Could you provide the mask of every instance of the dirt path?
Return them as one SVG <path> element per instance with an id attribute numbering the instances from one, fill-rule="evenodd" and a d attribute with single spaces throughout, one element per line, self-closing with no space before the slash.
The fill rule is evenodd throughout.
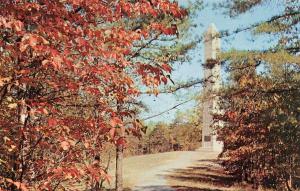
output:
<path id="1" fill-rule="evenodd" d="M 125 190 L 142 191 L 236 191 L 241 190 L 246 191 L 251 190 L 250 188 L 236 183 L 235 178 L 225 174 L 224 171 L 218 162 L 217 157 L 218 153 L 202 150 L 196 151 L 181 151 L 138 156 L 126 158 L 124 161 L 124 184 Z"/>
<path id="2" fill-rule="evenodd" d="M 157 190 L 156 187 L 161 187 L 164 189 L 158 189 L 166 191 L 173 190 L 171 187 L 167 186 L 168 184 L 167 180 L 165 177 L 169 172 L 171 170 L 178 168 L 182 168 L 187 165 L 191 163 L 193 158 L 195 158 L 196 153 L 183 151 L 176 152 L 170 152 L 138 156 L 130 157 L 124 159 L 124 187 L 128 189 L 125 190 L 132 190 L 137 191 L 142 190 L 148 191 Z M 112 178 L 114 174 L 114 169 L 110 171 Z"/>
<path id="3" fill-rule="evenodd" d="M 160 165 L 150 169 L 144 169 L 141 175 L 137 178 L 133 188 L 134 191 L 155 191 L 159 190 L 170 191 L 177 190 L 168 185 L 168 181 L 166 178 L 170 173 L 172 171 L 180 168 L 184 168 L 188 165 L 194 162 L 197 157 L 197 153 L 195 152 L 175 152 L 173 153 L 167 153 L 167 155 L 159 155 L 153 156 L 153 160 L 154 162 L 160 160 L 160 161 L 164 161 L 164 163 Z M 168 158 L 171 154 L 172 157 Z M 126 177 L 129 178 L 131 177 Z"/>

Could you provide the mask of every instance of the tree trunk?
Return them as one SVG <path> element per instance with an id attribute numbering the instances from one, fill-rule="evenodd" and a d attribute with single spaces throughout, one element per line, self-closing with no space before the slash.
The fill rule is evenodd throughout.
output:
<path id="1" fill-rule="evenodd" d="M 116 191 L 123 191 L 123 153 L 124 145 L 122 144 L 117 144 L 116 149 L 116 183 L 115 181 L 116 187 Z M 120 127 L 120 138 L 125 138 L 125 127 Z M 117 111 L 120 112 L 121 112 L 121 108 L 119 103 L 117 100 Z M 121 118 L 122 120 L 124 119 L 122 118 Z"/>
<path id="2" fill-rule="evenodd" d="M 294 158 L 292 155 L 290 158 L 290 166 L 289 179 L 287 183 L 288 190 L 292 190 L 294 187 L 293 176 L 294 178 L 294 167 L 295 169 L 294 164 Z"/>
<path id="3" fill-rule="evenodd" d="M 121 144 L 119 145 L 117 145 L 116 150 L 116 191 L 123 191 L 123 145 Z"/>

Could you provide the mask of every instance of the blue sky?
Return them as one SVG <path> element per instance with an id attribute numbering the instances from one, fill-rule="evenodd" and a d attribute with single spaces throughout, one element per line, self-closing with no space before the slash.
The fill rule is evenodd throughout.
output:
<path id="1" fill-rule="evenodd" d="M 227 15 L 223 14 L 225 10 L 213 8 L 213 3 L 218 3 L 223 1 L 221 0 L 203 0 L 204 8 L 198 12 L 196 17 L 193 19 L 193 23 L 198 26 L 190 30 L 191 34 L 201 36 L 208 27 L 210 23 L 214 23 L 220 31 L 226 30 L 233 31 L 238 28 L 243 28 L 261 21 L 267 20 L 273 16 L 282 13 L 284 8 L 280 5 L 280 1 L 272 0 L 260 7 L 256 7 L 252 10 L 235 18 L 231 18 Z M 195 87 L 180 91 L 175 94 L 161 94 L 156 97 L 146 95 L 141 98 L 146 105 L 150 110 L 141 114 L 142 118 L 156 114 L 166 110 L 183 101 L 187 100 L 196 93 L 201 91 L 201 86 Z M 221 39 L 222 47 L 222 51 L 226 51 L 232 49 L 250 50 L 257 49 L 266 49 L 273 45 L 272 40 L 267 37 L 269 36 L 253 36 L 250 31 L 246 31 Z M 188 81 L 189 79 L 202 78 L 203 76 L 203 69 L 201 64 L 203 63 L 203 44 L 199 43 L 195 49 L 191 50 L 188 54 L 192 58 L 190 62 L 182 65 L 174 65 L 172 76 L 173 81 L 177 82 Z M 177 108 L 158 117 L 152 119 L 146 122 L 160 122 L 158 121 L 171 122 L 174 118 L 177 111 L 185 111 L 189 108 L 194 106 L 196 102 L 190 102 Z"/>

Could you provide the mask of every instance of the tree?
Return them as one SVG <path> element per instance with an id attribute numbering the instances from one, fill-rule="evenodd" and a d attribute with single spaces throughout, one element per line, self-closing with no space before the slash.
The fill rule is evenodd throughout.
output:
<path id="1" fill-rule="evenodd" d="M 52 0 L 54 1 L 42 0 L 33 1 L 27 0 L 5 1 L 0 4 L 0 102 L 1 147 L 1 160 L 0 184 L 3 189 L 12 190 L 54 190 L 64 186 L 67 190 L 78 181 L 97 181 L 101 178 L 106 176 L 103 169 L 96 168 L 87 161 L 81 159 L 93 160 L 103 144 L 108 141 L 121 145 L 125 144 L 123 133 L 126 129 L 133 132 L 138 132 L 140 127 L 136 120 L 136 99 L 139 94 L 138 84 L 143 83 L 146 87 L 154 88 L 168 81 L 167 77 L 170 73 L 171 69 L 166 60 L 157 60 L 154 64 L 137 59 L 141 51 L 160 36 L 175 36 L 177 32 L 176 25 L 162 22 L 162 17 L 167 17 L 175 21 L 183 19 L 186 14 L 185 10 L 179 8 L 176 2 L 171 2 L 162 0 L 138 1 Z M 128 22 L 135 23 L 139 20 L 142 25 L 136 28 L 128 26 Z M 151 18 L 148 23 L 142 21 L 147 17 Z M 137 43 L 141 43 L 141 48 L 134 48 Z"/>
<path id="2" fill-rule="evenodd" d="M 298 29 L 300 12 L 294 1 L 289 1 L 285 6 L 285 11 L 280 15 L 275 16 L 265 22 L 260 23 L 253 26 L 254 35 L 264 34 L 279 35 L 279 38 L 273 38 L 278 44 L 274 47 L 270 47 L 270 50 L 252 51 L 239 51 L 233 50 L 222 55 L 230 75 L 229 84 L 220 92 L 221 100 L 220 104 L 225 113 L 215 116 L 216 121 L 222 121 L 224 125 L 219 127 L 218 131 L 220 138 L 224 143 L 224 149 L 222 156 L 227 160 L 223 163 L 229 171 L 238 175 L 244 180 L 255 184 L 278 189 L 292 190 L 295 185 L 293 181 L 296 171 L 299 166 L 300 141 L 299 136 L 300 132 L 298 108 L 300 103 L 299 100 L 300 91 L 299 82 L 300 77 L 299 44 L 299 38 L 296 34 Z M 265 1 L 244 1 L 230 1 L 229 6 L 231 13 L 236 16 L 258 5 Z M 256 68 L 263 65 L 264 69 L 262 73 Z"/>
<path id="3" fill-rule="evenodd" d="M 166 124 L 162 123 L 158 123 L 151 133 L 148 136 L 148 147 L 149 153 L 155 153 L 166 152 L 170 151 L 172 147 L 171 144 L 172 139 L 171 135 L 170 130 Z"/>
<path id="4" fill-rule="evenodd" d="M 201 108 L 198 104 L 195 107 L 184 112 L 178 112 L 176 113 L 176 117 L 172 123 L 170 125 L 170 129 L 173 140 L 175 147 L 180 147 L 181 150 L 194 150 L 200 147 L 202 138 L 201 133 L 201 119 L 202 115 Z M 178 149 L 180 148 L 175 148 Z"/>

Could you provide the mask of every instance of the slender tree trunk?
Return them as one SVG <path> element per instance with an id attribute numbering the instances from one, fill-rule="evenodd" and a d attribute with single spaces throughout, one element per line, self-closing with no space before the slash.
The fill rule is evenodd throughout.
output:
<path id="1" fill-rule="evenodd" d="M 151 154 L 151 138 L 149 134 L 148 148 L 148 153 Z"/>
<path id="2" fill-rule="evenodd" d="M 111 162 L 111 152 L 109 152 L 109 155 L 107 163 L 106 168 L 104 169 L 106 174 L 108 174 L 109 167 Z M 105 181 L 104 179 L 101 179 L 100 184 L 100 190 L 103 190 L 103 185 Z"/>
<path id="3" fill-rule="evenodd" d="M 290 168 L 288 184 L 288 189 L 292 190 L 294 187 L 293 176 L 294 178 L 294 158 L 292 155 L 290 158 Z"/>
<path id="4" fill-rule="evenodd" d="M 116 191 L 123 191 L 123 145 L 117 145 L 116 150 Z"/>
<path id="5" fill-rule="evenodd" d="M 123 148 L 124 150 L 123 144 L 118 144 L 116 147 L 116 187 L 116 191 L 123 191 Z M 125 136 L 125 128 L 121 128 L 120 135 L 121 138 L 124 138 Z M 117 112 L 121 112 L 121 108 L 119 103 L 117 100 Z"/>
<path id="6" fill-rule="evenodd" d="M 25 141 L 25 137 L 24 130 L 22 130 L 22 136 L 19 145 L 19 158 L 21 166 L 19 170 L 21 170 L 21 172 L 19 176 L 19 182 L 22 183 L 23 181 L 23 177 L 25 172 L 26 166 L 26 161 L 24 161 L 24 150 L 25 144 L 24 146 L 26 139 Z M 21 98 L 21 103 L 19 107 L 20 107 L 19 120 L 21 124 L 21 129 L 23 129 L 25 128 L 28 121 L 29 116 L 28 113 L 28 109 L 24 97 L 22 100 Z M 26 89 L 26 85 L 23 85 L 24 89 Z"/>

